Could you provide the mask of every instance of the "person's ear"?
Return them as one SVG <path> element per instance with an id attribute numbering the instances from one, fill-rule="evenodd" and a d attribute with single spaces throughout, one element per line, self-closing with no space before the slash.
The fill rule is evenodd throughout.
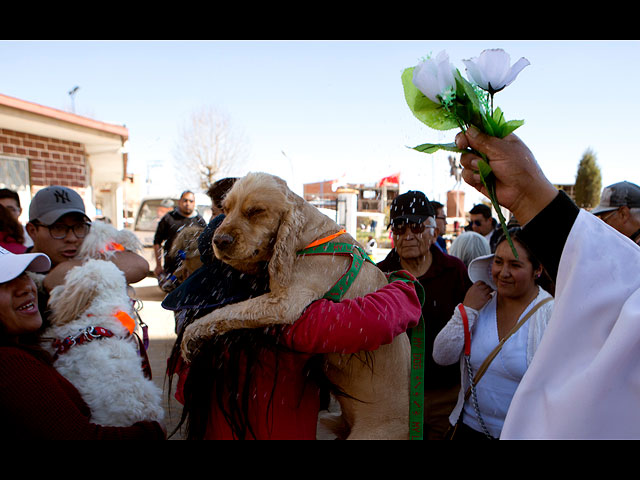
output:
<path id="1" fill-rule="evenodd" d="M 35 238 L 37 228 L 36 227 L 33 223 L 29 222 L 25 225 L 26 230 L 28 234 L 31 238 L 33 241 Z"/>
<path id="2" fill-rule="evenodd" d="M 618 215 L 619 215 L 622 222 L 625 223 L 630 219 L 631 215 L 631 213 L 628 207 L 629 206 L 620 206 L 618 210 Z"/>

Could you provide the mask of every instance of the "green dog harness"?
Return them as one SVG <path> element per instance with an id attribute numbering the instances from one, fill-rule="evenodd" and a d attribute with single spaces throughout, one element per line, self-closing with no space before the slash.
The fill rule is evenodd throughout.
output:
<path id="1" fill-rule="evenodd" d="M 334 255 L 351 256 L 351 264 L 349 268 L 324 296 L 323 298 L 331 300 L 338 303 L 346 293 L 358 274 L 365 261 L 369 261 L 371 264 L 376 265 L 365 252 L 363 248 L 356 244 L 340 243 L 325 243 L 312 247 L 308 247 L 297 252 L 297 255 Z"/>

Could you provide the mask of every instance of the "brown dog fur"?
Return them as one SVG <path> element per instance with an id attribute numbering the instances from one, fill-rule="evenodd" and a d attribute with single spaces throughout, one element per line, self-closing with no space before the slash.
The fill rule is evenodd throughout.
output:
<path id="1" fill-rule="evenodd" d="M 225 219 L 216 231 L 214 239 L 214 252 L 218 258 L 243 272 L 254 273 L 261 262 L 269 261 L 270 291 L 262 296 L 218 309 L 189 325 L 185 331 L 181 347 L 183 355 L 187 360 L 193 346 L 204 339 L 236 329 L 265 327 L 270 325 L 294 323 L 310 303 L 321 298 L 347 269 L 350 261 L 349 257 L 337 256 L 297 256 L 296 252 L 316 240 L 337 232 L 341 227 L 313 206 L 291 191 L 282 179 L 268 174 L 251 173 L 237 182 L 224 200 Z M 342 397 L 338 398 L 350 439 L 407 439 L 409 426 L 409 401 L 410 345 L 407 335 L 403 332 L 390 344 L 384 345 L 372 353 L 374 368 L 352 355 L 326 354 L 326 371 L 329 379 L 357 400 Z M 366 262 L 344 298 L 355 298 L 377 290 L 387 283 L 385 275 L 373 265 Z M 354 244 L 356 240 L 344 233 L 333 241 Z M 234 241 L 224 249 L 217 248 L 215 239 L 225 239 Z"/>
<path id="2" fill-rule="evenodd" d="M 192 225 L 183 228 L 178 232 L 170 250 L 169 255 L 174 258 L 178 257 L 178 253 L 181 249 L 185 254 L 186 258 L 178 263 L 180 264 L 173 273 L 181 284 L 184 280 L 202 265 L 200 254 L 198 247 L 198 238 L 204 229 L 204 227 L 197 225 Z"/>

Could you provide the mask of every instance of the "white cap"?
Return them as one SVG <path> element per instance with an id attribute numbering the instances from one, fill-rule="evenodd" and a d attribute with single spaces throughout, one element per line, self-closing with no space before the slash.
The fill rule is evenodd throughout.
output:
<path id="1" fill-rule="evenodd" d="M 45 272 L 49 270 L 51 266 L 49 257 L 41 253 L 33 253 L 15 254 L 0 247 L 0 283 L 5 283 L 21 275 L 26 270 L 34 272 Z"/>
<path id="2" fill-rule="evenodd" d="M 474 284 L 477 281 L 482 281 L 488 285 L 494 290 L 498 290 L 493 281 L 491 273 L 491 268 L 494 256 L 496 255 L 493 254 L 478 257 L 471 261 L 468 268 L 468 273 L 469 277 Z"/>

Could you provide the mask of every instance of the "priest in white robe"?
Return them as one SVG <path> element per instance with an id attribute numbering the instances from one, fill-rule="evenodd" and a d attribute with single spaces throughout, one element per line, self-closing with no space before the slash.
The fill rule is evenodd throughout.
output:
<path id="1" fill-rule="evenodd" d="M 554 312 L 535 356 L 520 384 L 510 406 L 500 439 L 640 439 L 640 266 L 640 251 L 634 243 L 588 212 L 579 209 L 563 192 L 559 192 L 545 177 L 528 148 L 513 134 L 503 139 L 488 137 L 472 129 L 466 135 L 460 134 L 457 138 L 459 148 L 470 147 L 487 155 L 497 180 L 496 190 L 499 202 L 513 213 L 527 235 L 527 242 L 556 283 Z M 477 156 L 466 152 L 461 159 L 465 181 L 486 194 L 475 171 Z"/>

